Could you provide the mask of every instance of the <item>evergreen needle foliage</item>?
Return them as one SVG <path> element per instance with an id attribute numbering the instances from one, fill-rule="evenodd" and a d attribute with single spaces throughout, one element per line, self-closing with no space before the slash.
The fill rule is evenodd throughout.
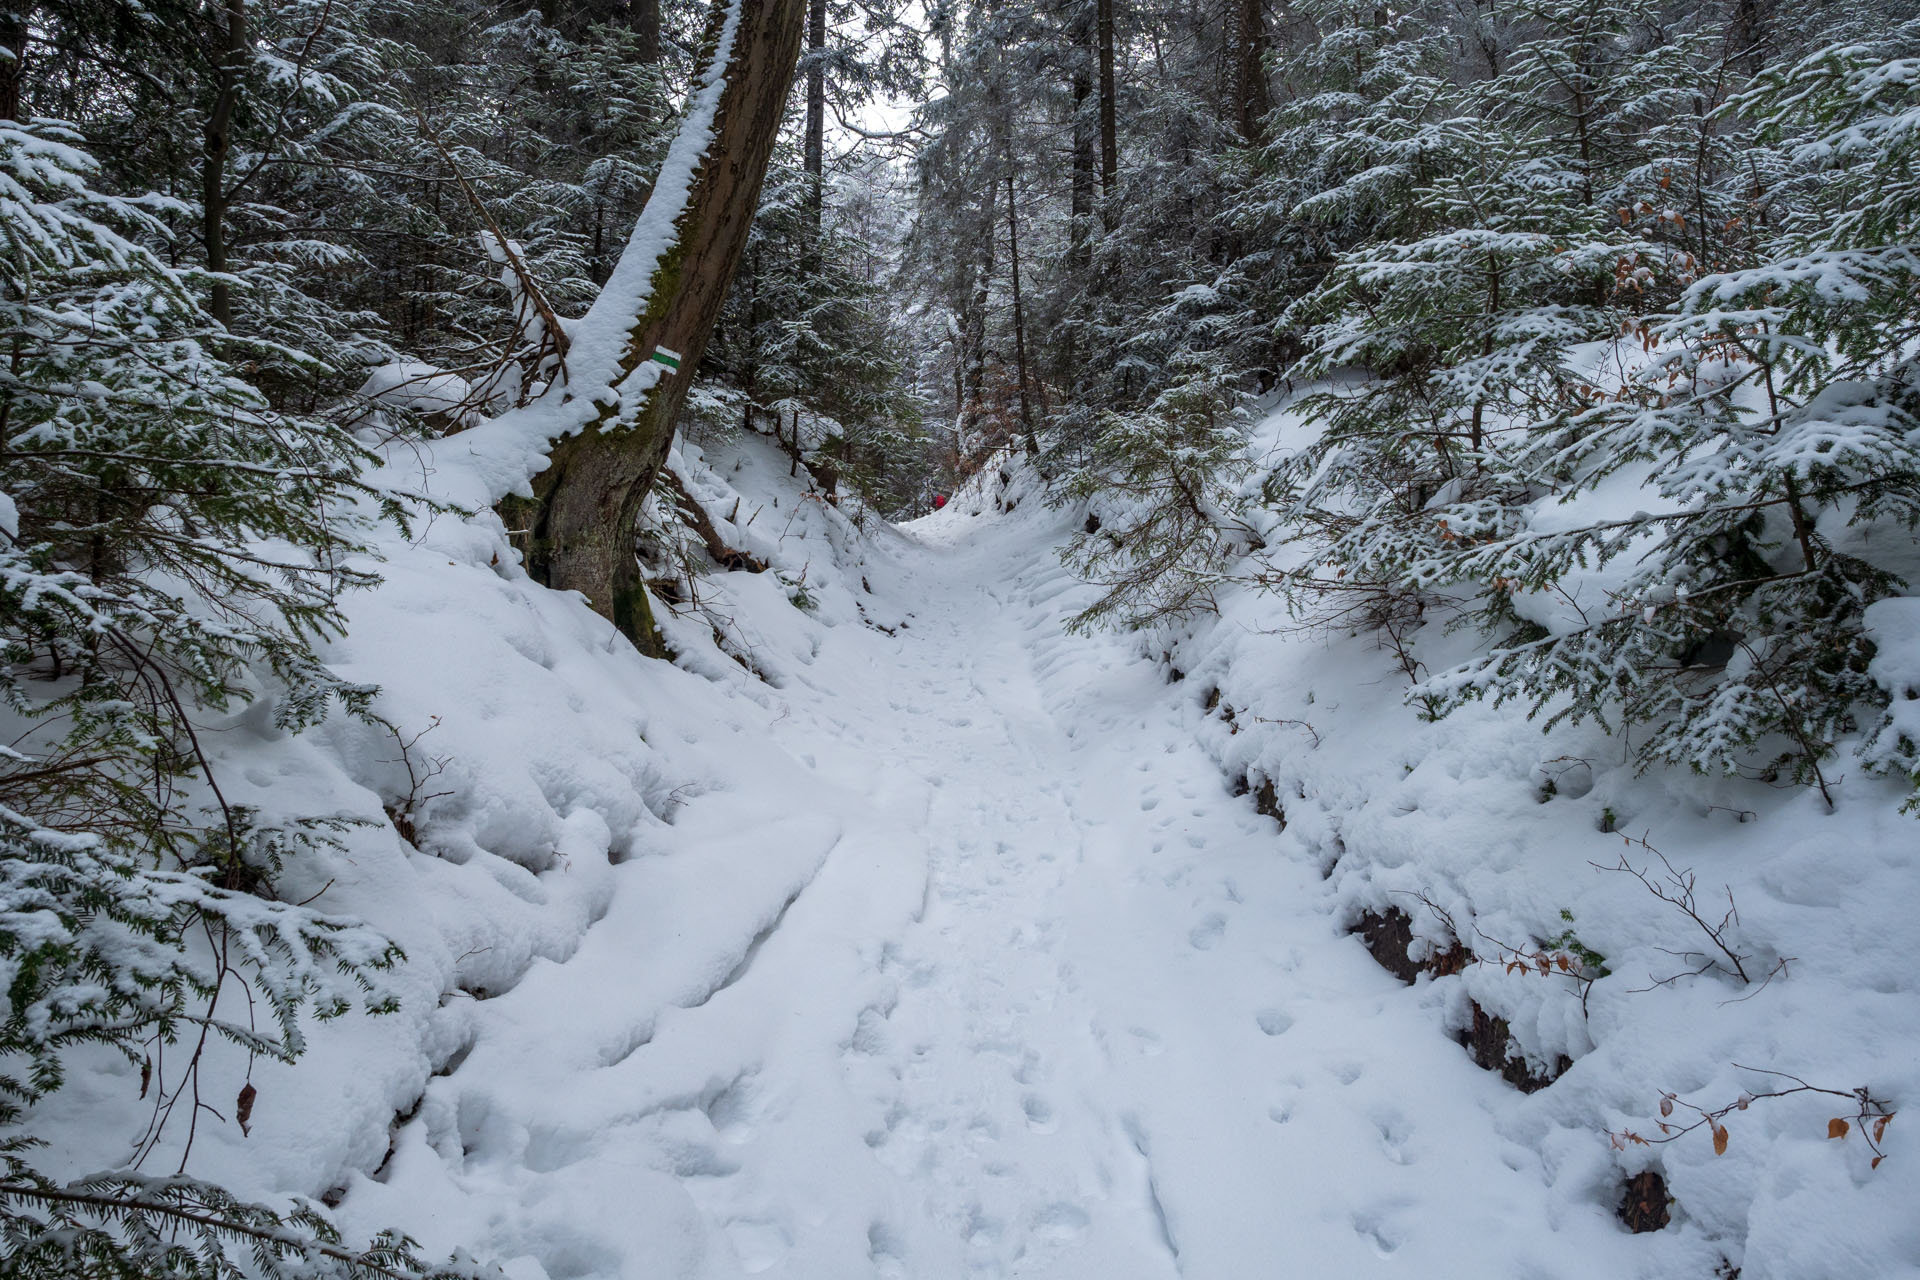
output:
<path id="1" fill-rule="evenodd" d="M 1253 127 L 1231 94 L 1202 103 L 1179 59 L 1137 63 L 1117 199 L 1099 207 L 1104 234 L 1069 263 L 1075 388 L 1051 438 L 1099 526 L 1076 539 L 1068 559 L 1109 593 L 1081 620 L 1150 625 L 1209 608 L 1218 584 L 1233 578 L 1279 590 L 1306 623 L 1387 632 L 1424 715 L 1443 715 L 1475 700 L 1518 701 L 1546 725 L 1588 719 L 1630 735 L 1641 762 L 1813 785 L 1831 800 L 1829 769 L 1841 755 L 1920 782 L 1920 749 L 1886 712 L 1897 691 L 1875 667 L 1874 604 L 1910 592 L 1920 563 L 1920 405 L 1916 404 L 1915 26 L 1815 6 L 1790 31 L 1755 6 L 1656 1 L 1530 0 L 1496 10 L 1424 3 L 1404 12 L 1315 0 L 1291 24 L 1192 31 L 1168 15 L 1120 7 L 1140 46 L 1233 57 L 1258 44 L 1265 76 L 1231 86 L 1271 106 Z M 1274 390 L 1277 370 L 1304 430 L 1280 457 L 1248 460 L 1241 431 L 1212 410 Z M 1432 623 L 1479 633 L 1481 652 L 1450 670 L 1427 671 L 1420 631 Z M 1017 80 L 980 110 L 978 131 L 1038 90 Z M 1037 45 L 1045 35 L 1002 13 L 994 27 L 1003 59 L 1010 31 Z M 1172 183 L 1178 219 L 1155 204 Z"/>
<path id="2" fill-rule="evenodd" d="M 155 1119 L 136 1152 L 144 1160 L 168 1131 L 183 1166 L 199 1116 L 198 1068 L 210 1039 L 287 1060 L 303 1050 L 301 1017 L 394 1007 L 383 974 L 401 957 L 392 944 L 357 924 L 274 899 L 276 876 L 343 825 L 326 817 L 276 822 L 226 800 L 199 738 L 209 716 L 249 706 L 265 725 L 297 731 L 338 705 L 364 715 L 375 691 L 341 681 L 322 663 L 314 644 L 342 629 L 341 593 L 370 583 L 362 537 L 375 520 L 399 516 L 401 500 L 360 478 L 369 456 L 334 423 L 281 409 L 242 375 L 236 361 L 311 363 L 301 352 L 231 334 L 202 308 L 205 279 L 160 257 L 169 201 L 114 197 L 93 186 L 99 167 L 67 126 L 0 123 L 0 310 L 12 357 L 0 381 L 0 450 L 6 473 L 0 529 L 0 976 L 9 997 L 0 1028 L 0 1124 L 12 1129 L 0 1193 L 0 1258 L 10 1276 L 240 1275 L 225 1245 L 245 1242 L 265 1275 L 384 1275 L 382 1259 L 414 1265 L 396 1241 L 358 1259 L 337 1249 L 311 1210 L 283 1216 L 191 1181 L 151 1182 L 130 1172 L 62 1188 L 32 1170 L 34 1105 L 63 1084 L 65 1055 L 79 1044 L 107 1045 L 140 1067 L 153 1090 Z M 182 1042 L 185 1066 L 152 1077 L 159 1049 Z"/>

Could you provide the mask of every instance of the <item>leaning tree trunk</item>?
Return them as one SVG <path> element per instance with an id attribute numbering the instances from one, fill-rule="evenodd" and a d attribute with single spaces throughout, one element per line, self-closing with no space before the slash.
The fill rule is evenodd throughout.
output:
<path id="1" fill-rule="evenodd" d="M 616 367 L 583 379 L 567 396 L 593 402 L 583 430 L 554 441 L 548 467 L 535 478 L 528 548 L 529 572 L 552 588 L 579 591 L 645 653 L 662 654 L 637 563 L 634 538 L 644 502 L 670 448 L 676 416 L 711 333 L 746 241 L 798 58 L 808 0 L 724 0 L 715 4 L 702 45 L 702 63 L 715 64 L 728 22 L 737 23 L 726 59 L 710 138 L 682 196 L 665 180 L 658 184 L 626 254 L 653 253 L 651 278 L 630 316 L 613 318 L 623 327 Z M 652 220 L 681 199 L 669 244 L 642 244 Z M 647 367 L 662 349 L 678 355 L 678 369 L 659 376 L 660 366 Z M 605 323 L 591 311 L 582 325 Z"/>

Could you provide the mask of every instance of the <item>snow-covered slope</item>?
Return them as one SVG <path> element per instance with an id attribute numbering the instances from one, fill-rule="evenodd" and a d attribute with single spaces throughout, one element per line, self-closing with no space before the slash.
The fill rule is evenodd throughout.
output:
<path id="1" fill-rule="evenodd" d="M 1901 1150 L 1900 1121 L 1884 1121 L 1920 1087 L 1920 989 L 1910 959 L 1920 887 L 1920 825 L 1901 811 L 1904 788 L 1855 768 L 1834 781 L 1835 812 L 1812 790 L 1668 769 L 1639 774 L 1628 741 L 1590 724 L 1543 733 L 1521 706 L 1474 705 L 1433 723 L 1405 701 L 1409 659 L 1430 673 L 1466 660 L 1479 639 L 1434 625 L 1416 631 L 1404 655 L 1381 634 L 1303 626 L 1272 594 L 1228 588 L 1218 617 L 1137 637 L 1138 651 L 1164 662 L 1208 752 L 1288 826 L 1281 850 L 1316 865 L 1327 880 L 1314 893 L 1328 917 L 1358 929 L 1382 960 L 1416 982 L 1398 998 L 1426 1009 L 1433 1033 L 1460 1037 L 1485 1066 L 1519 1084 L 1489 1107 L 1487 1137 L 1532 1156 L 1566 1215 L 1621 1207 L 1644 1228 L 1667 1213 L 1672 1221 L 1633 1246 L 1649 1274 L 1793 1277 L 1912 1275 L 1920 1265 L 1920 1170 Z M 1872 614 L 1887 684 L 1920 660 L 1909 600 L 1889 601 Z M 1255 454 L 1296 447 L 1298 420 L 1280 408 L 1257 426 Z M 1637 495 L 1599 492 L 1575 518 Z"/>
<path id="2" fill-rule="evenodd" d="M 400 1012 L 319 1026 L 294 1067 L 257 1062 L 250 1136 L 222 1116 L 203 1118 L 191 1167 L 255 1196 L 325 1195 L 351 1234 L 397 1224 L 429 1247 L 499 1259 L 515 1280 L 666 1277 L 1338 1277 L 1405 1274 L 1481 1278 L 1893 1277 L 1920 1266 L 1919 1175 L 1896 1119 L 1876 1170 L 1859 1133 L 1829 1141 L 1826 1122 L 1859 1106 L 1817 1093 L 1757 1101 L 1725 1117 L 1726 1155 L 1703 1128 L 1665 1146 L 1614 1148 L 1608 1129 L 1655 1135 L 1662 1089 L 1677 1093 L 1676 1121 L 1782 1085 L 1766 1069 L 1901 1105 L 1920 1069 L 1920 1014 L 1908 960 L 1916 830 L 1880 784 L 1848 779 L 1832 817 L 1800 794 L 1680 777 L 1633 778 L 1607 741 L 1481 710 L 1427 725 L 1400 703 L 1401 674 L 1368 638 L 1283 633 L 1273 600 L 1237 595 L 1218 619 L 1179 635 L 1070 637 L 1062 624 L 1092 598 L 1056 554 L 1081 513 L 1050 509 L 1017 461 L 981 474 L 940 513 L 904 527 L 856 527 L 760 439 L 681 449 L 674 469 L 726 541 L 770 568 L 696 579 L 664 621 L 678 664 L 643 661 L 581 601 L 530 584 L 495 517 L 441 517 L 390 556 L 332 660 L 381 689 L 389 731 L 348 723 L 276 741 L 253 714 L 215 735 L 238 801 L 361 818 L 336 856 L 298 869 L 282 890 L 387 930 L 407 951 Z M 71 1171 L 116 1164 L 143 1117 L 137 1074 L 104 1059 L 53 1100 Z M 1599 828 L 1612 822 L 1697 874 L 1702 913 L 1718 922 L 1729 885 L 1740 920 L 1722 934 L 1755 982 L 1710 973 L 1643 990 L 1710 944 L 1694 924 L 1609 863 L 1658 857 Z M 1347 927 L 1400 907 L 1422 937 L 1447 942 L 1424 897 L 1493 961 L 1403 987 Z M 1524 1095 L 1454 1042 L 1475 1006 L 1508 1021 L 1532 1072 L 1574 1061 L 1551 1087 Z M 1494 939 L 1531 949 L 1568 931 L 1611 969 L 1586 992 L 1567 974 L 1507 971 Z M 1633 1236 L 1615 1217 L 1628 1176 L 1660 1168 L 1676 1200 L 1669 1229 Z M 246 1064 L 219 1057 L 202 1092 L 233 1098 Z M 427 473 L 462 495 L 456 436 Z"/>

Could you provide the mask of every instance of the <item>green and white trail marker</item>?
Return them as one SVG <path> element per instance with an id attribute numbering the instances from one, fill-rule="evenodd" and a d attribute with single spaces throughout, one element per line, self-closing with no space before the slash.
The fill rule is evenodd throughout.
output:
<path id="1" fill-rule="evenodd" d="M 680 354 L 663 346 L 657 346 L 652 358 L 653 362 L 660 364 L 670 371 L 677 371 L 680 367 L 682 358 Z"/>

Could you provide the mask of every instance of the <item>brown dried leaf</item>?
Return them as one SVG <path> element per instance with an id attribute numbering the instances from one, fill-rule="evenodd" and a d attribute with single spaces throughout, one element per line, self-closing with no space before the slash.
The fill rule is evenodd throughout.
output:
<path id="1" fill-rule="evenodd" d="M 1843 1139 L 1848 1136 L 1850 1129 L 1849 1121 L 1837 1117 L 1830 1120 L 1827 1129 L 1827 1135 L 1829 1139 Z"/>
<path id="2" fill-rule="evenodd" d="M 1662 1117 L 1671 1116 L 1673 1109 L 1673 1100 L 1671 1096 L 1661 1098 L 1660 1110 Z"/>
<path id="3" fill-rule="evenodd" d="M 1724 1154 L 1727 1149 L 1729 1136 L 1727 1131 L 1724 1127 L 1714 1126 L 1713 1146 L 1716 1156 Z"/>
<path id="4" fill-rule="evenodd" d="M 258 1093 L 255 1087 L 249 1082 L 240 1090 L 236 1103 L 236 1119 L 244 1136 L 250 1136 L 250 1122 L 253 1106 Z"/>
<path id="5" fill-rule="evenodd" d="M 1888 1124 L 1892 1116 L 1885 1115 L 1880 1117 L 1875 1121 L 1873 1135 L 1875 1142 L 1882 1140 Z"/>
<path id="6" fill-rule="evenodd" d="M 150 1058 L 143 1058 L 141 1066 L 141 1077 L 139 1098 L 144 1099 L 148 1094 L 152 1077 L 152 1063 Z"/>
<path id="7" fill-rule="evenodd" d="M 1884 1158 L 1884 1156 L 1874 1156 L 1869 1167 L 1876 1169 Z"/>

